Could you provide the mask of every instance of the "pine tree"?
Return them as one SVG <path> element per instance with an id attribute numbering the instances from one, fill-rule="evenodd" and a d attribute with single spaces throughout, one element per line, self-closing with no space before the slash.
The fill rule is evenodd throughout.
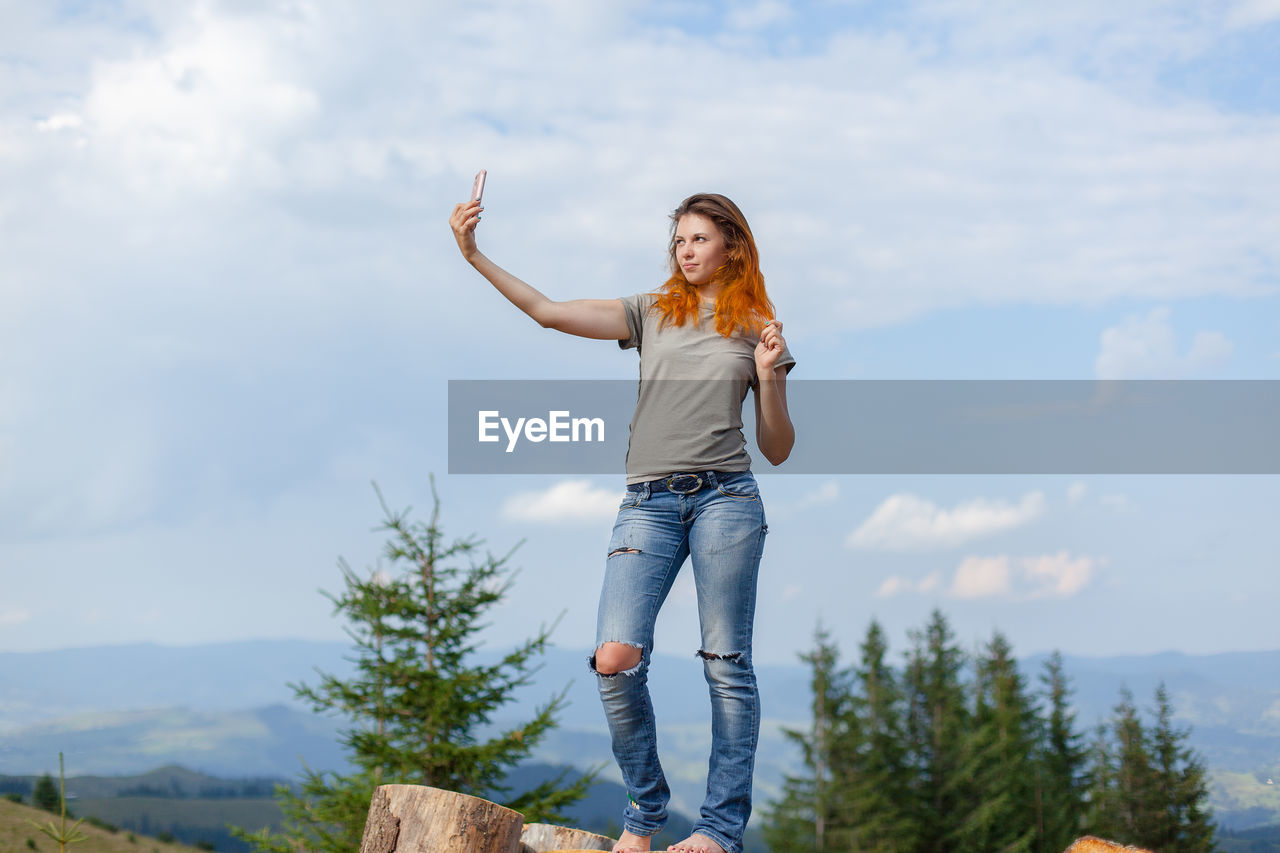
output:
<path id="1" fill-rule="evenodd" d="M 879 624 L 873 620 L 861 646 L 861 665 L 853 672 L 853 689 L 847 713 L 850 719 L 845 731 L 858 733 L 855 748 L 842 751 L 843 766 L 835 769 L 834 777 L 844 781 L 840 791 L 845 807 L 839 811 L 847 816 L 849 846 L 842 849 L 876 853 L 904 853 L 913 849 L 917 837 L 910 807 L 911 788 L 904 736 L 904 698 L 897 679 L 885 659 L 888 650 L 886 638 Z"/>
<path id="2" fill-rule="evenodd" d="M 300 849 L 338 852 L 358 849 L 373 789 L 380 784 L 401 783 L 427 785 L 492 799 L 524 813 L 528 820 L 562 820 L 561 809 L 585 795 L 594 773 L 567 784 L 563 776 L 514 796 L 502 780 L 554 725 L 564 700 L 563 692 L 538 709 L 528 721 L 485 739 L 481 730 L 492 723 L 495 712 L 511 700 L 513 691 L 532 682 L 535 657 L 544 651 L 552 629 L 547 627 L 493 665 L 474 663 L 483 613 L 507 595 L 512 581 L 505 566 L 510 556 L 477 558 L 481 541 L 467 537 L 447 544 L 439 524 L 440 504 L 432 482 L 434 507 L 429 524 L 409 521 L 408 512 L 393 513 L 378 492 L 385 518 L 381 528 L 389 534 L 385 549 L 391 571 L 360 576 L 340 560 L 346 590 L 338 596 L 326 594 L 349 623 L 348 632 L 356 644 L 356 673 L 346 680 L 322 673 L 318 686 L 294 685 L 295 694 L 318 711 L 339 712 L 351 721 L 343 739 L 356 770 L 346 775 L 305 770 L 300 792 L 279 788 L 276 794 L 286 818 L 284 833 L 238 833 L 262 850 L 287 853 Z M 465 569 L 453 561 L 466 559 Z"/>
<path id="3" fill-rule="evenodd" d="M 1165 687 L 1162 683 L 1156 691 L 1156 723 L 1150 734 L 1150 750 L 1153 776 L 1152 833 L 1144 842 L 1165 853 L 1201 853 L 1217 849 L 1214 840 L 1215 830 L 1205 804 L 1208 795 L 1203 764 L 1184 744 L 1190 732 L 1175 728 L 1172 721 L 1172 705 Z"/>
<path id="4" fill-rule="evenodd" d="M 913 817 L 919 833 L 915 849 L 921 853 L 950 853 L 954 848 L 953 833 L 965 817 L 961 772 L 963 738 L 970 725 L 961 679 L 966 657 L 955 643 L 949 624 L 940 610 L 934 610 L 924 631 L 911 631 L 912 648 L 908 656 L 906 675 L 908 763 L 914 771 Z"/>
<path id="5" fill-rule="evenodd" d="M 1142 844 L 1157 833 L 1157 822 L 1154 813 L 1154 777 L 1146 734 L 1133 701 L 1132 693 L 1126 688 L 1121 690 L 1121 700 L 1115 708 L 1112 726 L 1116 747 L 1115 784 L 1116 788 L 1114 822 L 1117 829 L 1116 839 L 1132 844 Z"/>
<path id="6" fill-rule="evenodd" d="M 1105 722 L 1098 722 L 1087 752 L 1085 778 L 1086 782 L 1082 829 L 1086 833 L 1105 838 L 1116 838 L 1118 823 L 1116 816 L 1119 810 L 1116 800 L 1116 761 L 1110 738 L 1110 731 Z"/>
<path id="7" fill-rule="evenodd" d="M 62 803 L 57 783 L 52 779 L 50 774 L 46 773 L 35 782 L 32 794 L 32 802 L 35 807 L 54 813 L 59 812 Z"/>
<path id="8" fill-rule="evenodd" d="M 845 740 L 844 723 L 849 695 L 848 678 L 839 668 L 839 650 L 829 634 L 820 624 L 816 629 L 813 649 L 799 657 L 811 668 L 811 683 L 813 723 L 808 731 L 783 728 L 786 737 L 801 748 L 805 774 L 785 777 L 782 797 L 771 806 L 764 830 L 765 839 L 772 853 L 805 853 L 844 850 L 832 836 L 833 832 L 838 836 L 837 807 L 832 788 L 832 761 L 836 743 Z"/>
<path id="9" fill-rule="evenodd" d="M 1081 737 L 1075 730 L 1075 715 L 1070 706 L 1071 690 L 1065 673 L 1061 654 L 1055 651 L 1046 662 L 1041 678 L 1048 715 L 1044 722 L 1037 763 L 1037 795 L 1038 853 L 1055 853 L 1064 849 L 1079 835 L 1081 816 L 1084 810 L 1085 750 L 1080 743 Z"/>
<path id="10" fill-rule="evenodd" d="M 973 725 L 964 742 L 963 776 L 967 781 L 967 813 L 958 831 L 954 849 L 967 853 L 997 850 L 1013 853 L 1033 853 L 1037 836 L 1034 758 L 1039 724 L 1034 706 L 1028 697 L 1009 642 L 997 632 L 975 664 Z"/>

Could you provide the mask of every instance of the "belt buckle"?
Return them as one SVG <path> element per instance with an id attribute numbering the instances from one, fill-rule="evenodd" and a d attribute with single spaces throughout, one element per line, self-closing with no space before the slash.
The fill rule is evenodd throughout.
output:
<path id="1" fill-rule="evenodd" d="M 674 493 L 686 495 L 695 493 L 701 489 L 703 485 L 702 477 L 697 474 L 675 474 L 668 478 L 665 483 L 668 490 Z M 677 480 L 689 479 L 692 478 L 695 482 L 692 488 L 684 490 L 676 488 L 674 484 Z"/>

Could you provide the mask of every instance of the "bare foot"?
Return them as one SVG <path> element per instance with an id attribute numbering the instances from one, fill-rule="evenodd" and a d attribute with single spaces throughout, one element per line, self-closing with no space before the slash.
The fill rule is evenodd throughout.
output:
<path id="1" fill-rule="evenodd" d="M 612 853 L 645 853 L 650 850 L 651 837 L 638 835 L 624 830 L 619 839 L 612 849 Z"/>
<path id="2" fill-rule="evenodd" d="M 696 832 L 688 838 L 667 848 L 674 853 L 727 853 L 720 845 L 706 836 Z"/>

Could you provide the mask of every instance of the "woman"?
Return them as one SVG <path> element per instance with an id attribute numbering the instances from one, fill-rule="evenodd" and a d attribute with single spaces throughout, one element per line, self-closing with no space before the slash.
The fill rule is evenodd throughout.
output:
<path id="1" fill-rule="evenodd" d="M 706 796 L 692 836 L 668 849 L 685 853 L 738 853 L 751 808 L 751 788 L 761 712 L 750 654 L 758 572 L 767 526 L 743 437 L 741 411 L 748 388 L 754 390 L 758 447 L 772 465 L 782 464 L 794 445 L 794 431 L 786 406 L 785 377 L 794 364 L 764 288 L 756 245 L 745 217 L 732 201 L 718 194 L 698 194 L 686 199 L 672 215 L 671 276 L 658 292 L 618 299 L 554 301 L 493 263 L 477 249 L 474 232 L 482 209 L 476 201 L 455 206 L 450 223 L 463 256 L 510 301 L 544 327 L 641 350 L 640 387 L 627 453 L 627 487 L 609 545 L 591 669 L 596 673 L 617 760 L 630 796 L 616 853 L 650 850 L 650 839 L 665 823 L 669 790 L 657 757 L 654 715 L 646 684 L 655 620 L 686 557 L 691 557 L 698 600 L 703 663 L 712 703 L 712 747 Z"/>

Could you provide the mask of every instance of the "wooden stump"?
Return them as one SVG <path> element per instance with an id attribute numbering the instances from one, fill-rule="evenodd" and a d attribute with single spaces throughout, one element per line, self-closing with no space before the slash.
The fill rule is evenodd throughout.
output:
<path id="1" fill-rule="evenodd" d="M 377 788 L 373 795 L 359 853 L 502 853 L 521 853 L 520 836 L 524 818 L 519 813 L 479 798 L 430 787 L 410 785 L 385 785 Z"/>
<path id="2" fill-rule="evenodd" d="M 1085 836 L 1072 843 L 1065 853 L 1152 853 L 1149 851 L 1131 846 L 1124 846 L 1092 836 Z"/>
<path id="3" fill-rule="evenodd" d="M 524 827 L 521 837 L 522 853 L 566 853 L 571 850 L 578 851 L 610 851 L 614 843 L 614 839 L 577 829 L 546 824 L 529 824 Z"/>

